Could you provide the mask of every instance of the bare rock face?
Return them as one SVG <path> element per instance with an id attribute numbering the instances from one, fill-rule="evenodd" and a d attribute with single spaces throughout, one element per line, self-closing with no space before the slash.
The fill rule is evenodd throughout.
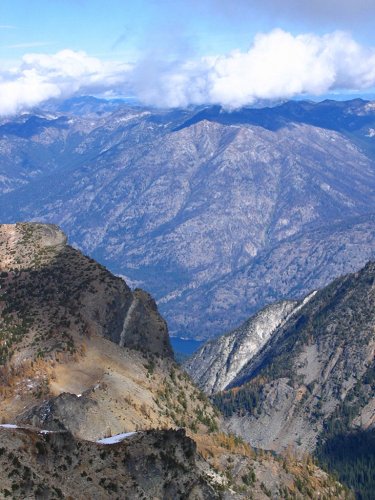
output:
<path id="1" fill-rule="evenodd" d="M 351 500 L 355 497 L 335 480 L 312 463 L 306 464 L 293 460 L 286 461 L 265 453 L 260 458 L 242 456 L 221 448 L 219 460 L 230 463 L 231 485 L 214 471 L 197 451 L 196 443 L 186 435 L 184 430 L 151 430 L 132 434 L 116 444 L 103 444 L 76 439 L 67 431 L 43 432 L 29 428 L 0 429 L 1 449 L 0 458 L 0 497 L 18 500 L 40 498 L 51 500 L 61 498 L 82 500 L 86 498 L 102 500 L 124 498 L 131 500 L 213 500 L 217 499 L 236 500 L 280 498 L 280 491 L 299 500 L 306 498 L 306 491 L 315 493 L 317 498 Z"/>
<path id="2" fill-rule="evenodd" d="M 56 226 L 30 223 L 21 223 L 13 225 L 0 225 L 0 267 L 1 273 L 0 306 L 2 313 L 0 321 L 4 326 L 12 320 L 17 324 L 17 332 L 8 338 L 0 354 L 0 363 L 3 363 L 12 356 L 16 345 L 27 346 L 29 352 L 23 351 L 25 356 L 30 355 L 31 351 L 38 353 L 39 357 L 45 357 L 50 352 L 73 352 L 77 347 L 77 338 L 81 340 L 92 335 L 103 336 L 117 343 L 121 346 L 141 350 L 155 355 L 173 357 L 166 324 L 157 311 L 156 304 L 147 293 L 140 290 L 133 292 L 122 279 L 114 276 L 102 266 L 66 244 L 66 237 Z"/>
<path id="3" fill-rule="evenodd" d="M 202 390 L 208 394 L 212 394 L 223 390 L 233 382 L 242 369 L 259 351 L 266 343 L 272 335 L 299 307 L 299 303 L 295 301 L 284 301 L 272 305 L 265 308 L 245 322 L 242 326 L 227 334 L 204 344 L 184 365 L 185 369 Z"/>
<path id="4" fill-rule="evenodd" d="M 123 321 L 122 328 L 117 342 L 122 346 L 126 346 L 130 348 L 139 349 L 163 356 L 173 357 L 169 339 L 167 325 L 163 318 L 159 314 L 155 300 L 146 292 L 140 289 L 136 289 L 133 293 L 132 301 Z"/>
<path id="5" fill-rule="evenodd" d="M 24 269 L 31 268 L 37 265 L 39 258 L 48 263 L 48 255 L 53 256 L 63 250 L 67 242 L 67 237 L 58 227 L 51 224 L 25 223 L 21 224 L 0 224 L 0 269 L 6 271 L 12 268 Z"/>

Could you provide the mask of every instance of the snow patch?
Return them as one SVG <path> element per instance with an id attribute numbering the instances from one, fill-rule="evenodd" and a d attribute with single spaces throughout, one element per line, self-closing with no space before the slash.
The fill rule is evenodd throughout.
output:
<path id="1" fill-rule="evenodd" d="M 137 433 L 135 432 L 127 432 L 129 433 L 124 433 L 115 435 L 105 438 L 96 441 L 97 443 L 106 445 L 115 444 L 121 442 L 125 439 L 130 437 L 135 434 Z"/>
<path id="2" fill-rule="evenodd" d="M 13 429 L 21 429 L 28 430 L 26 429 L 34 430 L 36 430 L 29 427 L 24 426 L 20 426 L 13 424 L 0 424 L 0 428 Z M 40 434 L 54 434 L 64 432 L 66 431 L 61 431 L 43 430 L 38 430 L 36 431 Z"/>

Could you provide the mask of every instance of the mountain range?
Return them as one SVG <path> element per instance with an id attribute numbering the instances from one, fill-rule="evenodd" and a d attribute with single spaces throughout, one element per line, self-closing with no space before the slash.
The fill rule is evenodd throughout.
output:
<path id="1" fill-rule="evenodd" d="M 287 102 L 274 107 L 248 108 L 230 112 L 218 107 L 207 107 L 182 110 L 153 110 L 118 101 L 103 101 L 92 98 L 76 98 L 62 103 L 50 103 L 41 109 L 11 118 L 3 118 L 0 124 L 0 205 L 3 223 L 29 220 L 56 223 L 67 233 L 73 246 L 93 256 L 116 274 L 123 276 L 132 288 L 143 287 L 152 293 L 174 336 L 204 339 L 226 332 L 266 305 L 283 298 L 298 300 L 311 290 L 323 287 L 336 277 L 359 269 L 374 256 L 375 172 L 375 105 L 362 99 L 344 102 Z"/>

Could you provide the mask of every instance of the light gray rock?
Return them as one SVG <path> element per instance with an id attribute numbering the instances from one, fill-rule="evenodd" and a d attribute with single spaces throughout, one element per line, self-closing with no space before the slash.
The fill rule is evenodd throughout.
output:
<path id="1" fill-rule="evenodd" d="M 295 310 L 299 308 L 297 302 L 289 301 L 283 301 L 264 308 L 257 314 L 245 322 L 242 326 L 227 334 L 207 342 L 190 358 L 184 364 L 185 369 L 201 389 L 209 395 L 223 390 L 234 381 L 243 368 L 259 351 L 264 346 L 276 329 L 282 325 Z"/>

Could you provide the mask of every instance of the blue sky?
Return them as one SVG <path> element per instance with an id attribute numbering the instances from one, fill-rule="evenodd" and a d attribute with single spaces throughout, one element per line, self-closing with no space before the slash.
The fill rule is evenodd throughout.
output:
<path id="1" fill-rule="evenodd" d="M 117 0 L 107 1 L 98 0 L 86 1 L 52 0 L 15 1 L 3 0 L 0 5 L 1 33 L 1 57 L 5 59 L 20 57 L 25 51 L 54 52 L 67 48 L 75 50 L 83 50 L 92 55 L 103 57 L 112 57 L 118 55 L 132 56 L 134 52 L 147 49 L 155 44 L 170 46 L 172 39 L 179 46 L 183 41 L 190 46 L 191 50 L 203 50 L 204 46 L 211 49 L 217 44 L 217 50 L 226 50 L 242 43 L 249 36 L 245 33 L 239 34 L 236 30 L 222 31 L 221 23 L 214 21 L 205 8 L 199 8 L 198 3 L 192 8 L 185 2 L 178 5 L 174 2 L 155 2 L 147 0 L 134 2 Z"/>
<path id="2" fill-rule="evenodd" d="M 118 54 L 127 56 L 156 44 L 164 49 L 173 48 L 173 42 L 178 46 L 185 44 L 190 50 L 200 54 L 225 52 L 235 49 L 246 49 L 257 32 L 266 32 L 278 27 L 296 34 L 311 32 L 319 34 L 339 29 L 350 31 L 359 42 L 375 45 L 375 34 L 371 23 L 375 9 L 369 0 L 346 1 L 326 0 L 292 1 L 268 1 L 234 0 L 230 2 L 210 0 L 195 1 L 137 0 L 2 0 L 0 4 L 0 23 L 3 27 L 0 31 L 1 40 L 0 55 L 1 59 L 14 59 L 23 55 L 26 51 L 53 52 L 64 49 L 83 50 L 89 54 L 104 57 L 112 57 Z M 314 6 L 307 9 L 300 8 L 305 3 Z"/>
<path id="3" fill-rule="evenodd" d="M 258 31 L 271 29 L 275 25 L 268 19 L 260 19 L 258 15 L 246 22 L 232 12 L 229 18 L 225 10 L 218 9 L 210 2 L 183 2 L 139 0 L 135 1 L 113 0 L 106 1 L 100 0 L 52 0 L 20 0 L 2 0 L 0 7 L 1 36 L 0 57 L 4 59 L 14 59 L 23 55 L 25 51 L 54 52 L 67 48 L 85 51 L 91 55 L 110 58 L 118 55 L 133 57 L 140 51 L 147 50 L 151 47 L 159 47 L 167 52 L 183 48 L 195 53 L 221 53 L 237 48 L 244 48 L 249 45 L 253 35 Z"/>
<path id="4" fill-rule="evenodd" d="M 0 4 L 0 58 L 3 70 L 12 68 L 13 73 L 3 74 L 2 79 L 6 82 L 5 95 L 12 100 L 11 82 L 17 83 L 15 109 L 23 108 L 21 96 L 27 84 L 37 85 L 31 104 L 48 97 L 88 91 L 90 85 L 96 91 L 119 93 L 133 92 L 148 103 L 159 102 L 159 91 L 163 105 L 182 105 L 215 101 L 230 106 L 241 105 L 259 97 L 289 97 L 302 94 L 353 91 L 368 92 L 375 80 L 369 65 L 365 68 L 365 61 L 373 59 L 375 36 L 371 21 L 375 18 L 375 0 L 192 0 L 188 1 L 152 0 L 131 1 L 127 0 L 2 0 Z M 81 56 L 80 63 L 87 67 L 87 71 L 68 86 L 67 80 L 80 71 L 56 72 L 56 61 L 28 57 L 29 54 L 56 55 L 67 49 L 63 54 L 70 68 L 76 53 L 81 52 L 103 63 L 102 69 L 92 59 L 84 62 Z M 272 87 L 262 95 L 261 82 L 281 76 L 285 81 L 280 89 Z M 272 73 L 273 61 L 269 51 L 277 52 L 278 41 L 285 50 L 275 61 L 277 67 L 282 60 L 286 73 L 279 67 Z M 292 67 L 288 60 L 288 52 L 298 55 L 302 43 L 304 52 L 298 67 Z M 310 86 L 302 72 L 312 64 L 315 68 L 315 80 Z M 244 67 L 248 85 L 245 89 L 242 81 L 239 89 L 240 66 Z M 353 65 L 345 76 L 342 61 L 349 65 L 353 58 Z M 345 40 L 334 35 L 338 31 L 346 31 Z M 258 43 L 256 37 L 261 33 L 270 35 Z M 275 29 L 293 38 L 273 35 Z M 95 78 L 89 78 L 93 65 L 97 74 Z M 234 86 L 235 97 L 231 98 L 227 93 Z M 254 75 L 261 76 L 257 85 L 253 84 Z M 352 41 L 358 45 L 353 57 Z M 133 63 L 132 70 L 120 64 Z M 58 86 L 58 77 L 64 84 L 52 89 L 51 85 Z M 145 79 L 150 82 L 153 88 L 146 88 Z M 203 59 L 218 56 L 217 61 Z M 232 57 L 232 51 L 237 51 L 240 55 Z M 258 63 L 263 58 L 269 65 Z M 328 49 L 330 56 L 322 60 Z M 310 53 L 311 46 L 315 52 L 313 58 Z M 328 78 L 334 72 L 338 78 Z M 320 71 L 322 64 L 326 71 Z M 292 83 L 289 89 L 288 77 Z M 61 64 L 61 54 L 57 59 Z"/>

